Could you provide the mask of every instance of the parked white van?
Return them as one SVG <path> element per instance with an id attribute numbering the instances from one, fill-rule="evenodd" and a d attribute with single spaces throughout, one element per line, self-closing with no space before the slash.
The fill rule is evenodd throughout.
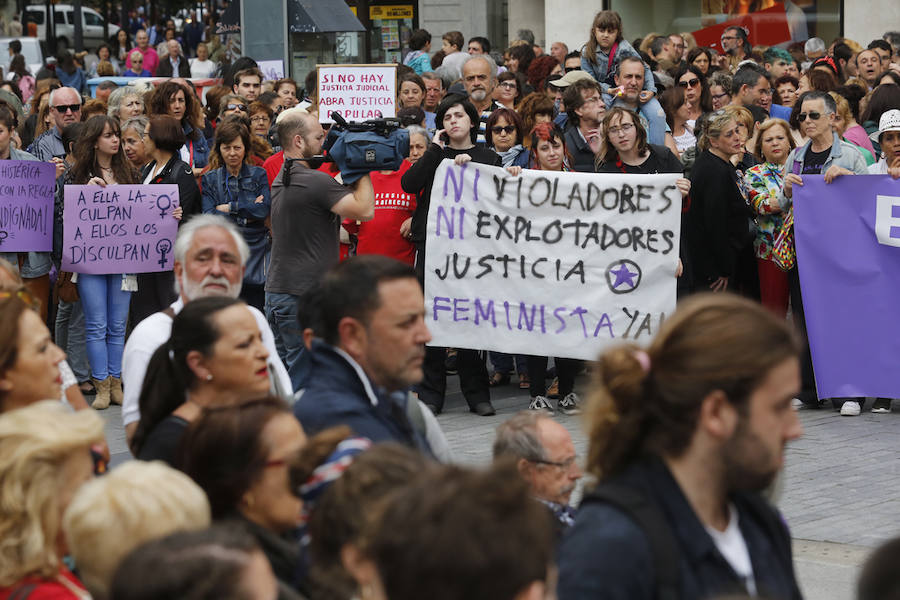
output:
<path id="1" fill-rule="evenodd" d="M 94 9 L 82 6 L 81 10 L 82 16 L 83 41 L 86 49 L 94 50 L 102 43 L 107 41 L 103 34 L 104 17 Z M 73 6 L 69 4 L 54 4 L 55 21 L 54 21 L 57 44 L 66 48 L 72 48 L 74 43 L 74 13 Z M 23 24 L 29 21 L 36 22 L 38 39 L 42 40 L 46 38 L 45 28 L 46 24 L 46 8 L 44 4 L 26 6 L 21 20 Z M 114 37 L 120 28 L 116 25 L 109 24 L 109 36 Z"/>

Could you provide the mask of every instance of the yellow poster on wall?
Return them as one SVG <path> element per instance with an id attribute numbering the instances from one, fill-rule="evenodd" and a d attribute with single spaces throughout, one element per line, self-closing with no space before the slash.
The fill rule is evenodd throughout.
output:
<path id="1" fill-rule="evenodd" d="M 376 5 L 369 8 L 369 16 L 371 20 L 384 20 L 413 19 L 413 5 Z"/>

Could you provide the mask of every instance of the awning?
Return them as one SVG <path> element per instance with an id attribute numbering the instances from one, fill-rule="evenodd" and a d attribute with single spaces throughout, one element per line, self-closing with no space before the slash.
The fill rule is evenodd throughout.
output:
<path id="1" fill-rule="evenodd" d="M 288 9 L 289 29 L 290 33 L 321 33 L 332 32 L 365 31 L 365 29 L 344 0 L 288 0 Z"/>

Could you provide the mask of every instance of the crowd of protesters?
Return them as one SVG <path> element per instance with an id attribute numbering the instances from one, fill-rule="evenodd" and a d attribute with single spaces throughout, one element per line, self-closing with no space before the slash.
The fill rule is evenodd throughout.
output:
<path id="1" fill-rule="evenodd" d="M 628 42 L 618 13 L 600 11 L 580 51 L 555 41 L 546 54 L 527 33 L 498 53 L 488 39 L 447 32 L 437 53 L 427 30 L 413 31 L 397 82 L 397 113 L 409 132 L 409 155 L 399 170 L 373 171 L 346 183 L 334 164 L 320 160 L 326 133 L 317 114 L 316 77 L 267 81 L 251 57 L 228 57 L 221 39 L 195 24 L 180 34 L 167 24 L 147 30 L 139 12 L 95 58 L 66 54 L 32 76 L 11 43 L 11 76 L 0 92 L 0 160 L 44 161 L 56 167 L 53 251 L 0 254 L 0 557 L 0 598 L 112 598 L 512 599 L 800 597 L 785 521 L 764 496 L 782 468 L 785 444 L 803 433 L 795 408 L 820 406 L 805 336 L 804 309 L 791 233 L 793 193 L 808 174 L 833 180 L 869 172 L 900 178 L 900 34 L 889 33 L 865 47 L 845 38 L 772 48 L 751 47 L 745 29 L 728 27 L 722 36 L 723 53 L 697 46 L 690 34 L 652 35 Z M 574 386 L 584 361 L 431 346 L 423 292 L 429 202 L 437 166 L 444 159 L 493 165 L 519 177 L 523 169 L 631 174 L 674 173 L 683 201 L 678 277 L 679 307 L 648 346 L 622 345 L 599 356 L 584 406 Z M 94 275 L 61 272 L 66 185 L 177 184 L 180 202 L 171 272 Z M 480 471 L 457 467 L 438 421 L 453 373 L 473 414 L 495 415 L 490 390 L 513 383 L 529 391 L 530 403 L 496 430 L 493 467 Z M 859 600 L 882 598 L 896 583 L 896 542 L 873 554 L 859 581 Z M 120 403 L 128 446 L 136 460 L 112 469 L 100 411 Z M 105 83 L 86 101 L 84 74 L 170 77 L 158 85 Z M 584 414 L 589 437 L 588 457 L 580 462 L 567 429 L 552 416 Z M 218 74 L 224 81 L 201 94 L 187 78 Z M 577 510 L 569 501 L 585 471 L 593 480 Z M 835 398 L 842 415 L 859 415 L 863 398 Z M 872 412 L 891 412 L 891 399 L 878 398 Z"/>

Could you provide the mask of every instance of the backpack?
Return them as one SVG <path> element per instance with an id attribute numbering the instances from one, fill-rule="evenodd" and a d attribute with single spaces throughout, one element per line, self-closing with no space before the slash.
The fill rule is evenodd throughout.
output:
<path id="1" fill-rule="evenodd" d="M 681 600 L 681 551 L 672 529 L 658 504 L 640 491 L 630 486 L 617 483 L 602 483 L 583 498 L 582 505 L 595 502 L 611 505 L 628 515 L 641 529 L 649 544 L 656 573 L 656 600 Z M 752 519 L 760 524 L 772 542 L 778 556 L 785 564 L 792 565 L 791 544 L 790 539 L 776 513 L 760 497 L 742 496 L 742 507 L 747 508 Z M 794 597 L 800 597 L 798 591 Z"/>

